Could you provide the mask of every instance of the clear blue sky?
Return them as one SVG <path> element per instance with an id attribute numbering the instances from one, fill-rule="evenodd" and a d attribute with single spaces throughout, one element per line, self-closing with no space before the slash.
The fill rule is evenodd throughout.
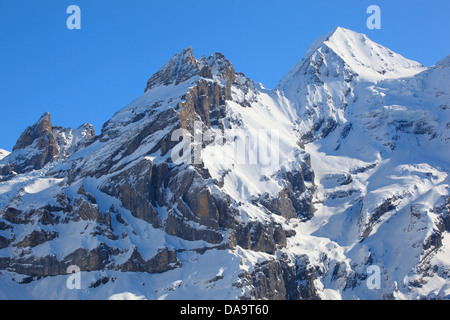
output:
<path id="1" fill-rule="evenodd" d="M 46 111 L 51 112 L 53 125 L 75 128 L 85 122 L 93 124 L 98 134 L 104 123 L 117 111 L 142 94 L 148 78 L 176 53 L 191 45 L 197 58 L 217 51 L 223 53 L 234 65 L 237 70 L 270 88 L 275 87 L 280 79 L 304 54 L 307 48 L 315 39 L 339 26 L 367 34 L 373 40 L 429 67 L 450 53 L 450 0 L 390 0 L 351 0 L 304 1 L 298 0 L 167 0 L 163 1 L 139 0 L 0 0 L 0 148 L 11 150 L 22 131 L 37 120 Z M 382 10 L 382 30 L 370 30 L 366 28 L 367 6 L 377 4 Z M 67 7 L 74 4 L 81 8 L 81 30 L 67 30 Z"/>

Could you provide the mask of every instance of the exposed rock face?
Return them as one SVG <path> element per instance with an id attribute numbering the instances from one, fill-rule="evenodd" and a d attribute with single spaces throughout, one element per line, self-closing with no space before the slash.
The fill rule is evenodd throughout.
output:
<path id="1" fill-rule="evenodd" d="M 316 277 L 316 271 L 308 267 L 308 260 L 303 257 L 299 257 L 296 262 L 292 262 L 285 256 L 278 260 L 266 261 L 256 267 L 252 274 L 247 274 L 243 277 L 248 280 L 247 284 L 252 290 L 251 296 L 257 299 L 282 300 L 315 300 L 319 299 L 313 283 Z"/>
<path id="2" fill-rule="evenodd" d="M 286 185 L 284 189 L 280 192 L 276 198 L 270 198 L 266 193 L 259 201 L 261 204 L 272 212 L 281 216 L 287 219 L 296 218 L 300 218 L 308 220 L 313 216 L 314 210 L 313 206 L 311 205 L 313 192 L 310 192 L 306 189 L 305 182 L 306 181 L 314 186 L 314 175 L 310 168 L 305 164 L 299 171 L 290 171 L 285 173 L 283 178 L 284 178 Z"/>
<path id="3" fill-rule="evenodd" d="M 9 239 L 6 238 L 2 236 L 0 236 L 0 249 L 2 249 L 8 247 L 10 243 Z"/>
<path id="4" fill-rule="evenodd" d="M 34 230 L 22 240 L 16 243 L 15 246 L 19 247 L 20 248 L 31 247 L 31 248 L 39 245 L 45 242 L 50 241 L 55 238 L 58 237 L 58 232 L 52 233 L 48 231 L 42 231 L 44 230 L 38 231 Z"/>
<path id="5" fill-rule="evenodd" d="M 109 261 L 108 256 L 110 248 L 103 244 L 99 246 L 99 247 L 89 251 L 81 248 L 69 254 L 62 260 L 58 260 L 54 255 L 50 255 L 42 257 L 33 257 L 13 259 L 11 258 L 0 258 L 0 266 L 4 269 L 6 268 L 17 273 L 28 275 L 33 277 L 52 276 L 67 274 L 67 268 L 72 265 L 76 265 L 82 270 L 98 270 L 104 268 Z"/>
<path id="6" fill-rule="evenodd" d="M 50 115 L 47 111 L 39 120 L 37 123 L 30 127 L 29 127 L 22 133 L 12 151 L 19 149 L 23 149 L 32 144 L 35 140 L 39 140 L 38 143 L 38 148 L 41 149 L 41 146 L 45 146 L 44 143 L 46 142 L 50 145 L 54 144 L 53 138 L 51 132 L 52 134 L 52 127 Z"/>
<path id="7" fill-rule="evenodd" d="M 162 224 L 158 215 L 152 204 L 156 205 L 157 198 L 162 196 L 156 193 L 162 189 L 155 190 L 154 185 L 160 183 L 164 183 L 164 181 L 158 181 L 158 179 L 164 179 L 164 176 L 154 176 L 153 171 L 153 164 L 148 160 L 143 160 L 136 165 L 128 170 L 123 171 L 117 175 L 112 175 L 110 179 L 101 190 L 106 193 L 116 197 L 120 199 L 123 206 L 131 212 L 134 216 L 147 222 L 158 228 Z"/>
<path id="8" fill-rule="evenodd" d="M 21 135 L 17 141 L 12 153 L 0 160 L 0 181 L 9 179 L 19 173 L 19 174 L 41 169 L 47 164 L 61 159 L 65 159 L 83 147 L 95 137 L 95 131 L 92 125 L 86 123 L 74 130 L 68 128 L 64 128 L 52 125 L 50 113 L 46 112 L 35 124 L 27 128 Z"/>
<path id="9" fill-rule="evenodd" d="M 211 126 L 211 119 L 215 125 L 218 120 L 225 115 L 225 101 L 231 99 L 227 95 L 226 88 L 221 87 L 216 81 L 212 83 L 205 80 L 200 80 L 198 85 L 190 89 L 188 93 L 185 97 L 185 101 L 180 103 L 179 108 L 182 110 L 179 115 L 182 129 L 193 130 L 194 125 L 194 121 L 199 120 L 207 126 Z"/>
<path id="10" fill-rule="evenodd" d="M 162 273 L 182 266 L 177 258 L 175 251 L 170 251 L 166 248 L 160 249 L 156 255 L 148 261 L 144 261 L 138 250 L 134 250 L 128 261 L 121 266 L 122 271 L 140 272 L 157 273 Z"/>
<path id="11" fill-rule="evenodd" d="M 270 254 L 274 254 L 279 249 L 286 247 L 286 239 L 290 236 L 295 235 L 295 232 L 284 230 L 282 226 L 273 222 L 266 224 L 256 222 L 245 224 L 240 224 L 235 227 L 231 236 L 230 243 L 233 246 L 237 246 L 254 251 L 267 253 Z"/>
<path id="12" fill-rule="evenodd" d="M 200 69 L 199 65 L 197 61 L 194 57 L 192 47 L 188 47 L 181 52 L 177 54 L 155 74 L 150 78 L 147 84 L 146 91 L 158 86 L 167 86 L 172 84 L 177 85 L 200 73 Z"/>
<path id="13" fill-rule="evenodd" d="M 10 179 L 17 175 L 17 173 L 12 169 L 14 169 L 12 165 L 11 164 L 7 164 L 5 165 L 0 165 L 0 181 L 5 181 Z"/>
<path id="14" fill-rule="evenodd" d="M 151 90 L 153 88 L 160 86 L 178 85 L 196 76 L 199 76 L 208 79 L 213 79 L 215 76 L 220 82 L 224 81 L 226 83 L 227 93 L 230 94 L 231 86 L 235 80 L 235 70 L 231 63 L 227 60 L 223 54 L 219 53 L 215 53 L 209 57 L 198 60 L 194 58 L 192 47 L 188 47 L 181 52 L 177 54 L 171 59 L 156 73 L 149 79 L 145 91 Z"/>
<path id="15" fill-rule="evenodd" d="M 53 133 L 60 152 L 60 158 L 64 159 L 75 153 L 79 150 L 83 148 L 93 141 L 95 137 L 95 132 L 94 128 L 91 124 L 86 123 L 73 130 L 69 128 L 53 127 Z"/>
<path id="16" fill-rule="evenodd" d="M 59 156 L 59 149 L 53 135 L 53 128 L 51 122 L 50 113 L 45 113 L 36 124 L 26 129 L 19 138 L 12 151 L 24 150 L 33 145 L 33 149 L 37 150 L 36 154 L 29 158 L 20 165 L 15 167 L 15 172 L 22 173 L 28 170 L 42 169 L 46 164 Z"/>

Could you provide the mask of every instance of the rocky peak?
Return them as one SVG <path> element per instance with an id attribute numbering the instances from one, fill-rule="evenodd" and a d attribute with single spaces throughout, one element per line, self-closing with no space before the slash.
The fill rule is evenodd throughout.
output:
<path id="1" fill-rule="evenodd" d="M 201 60 L 210 67 L 211 73 L 217 80 L 222 81 L 233 83 L 236 78 L 235 70 L 232 64 L 225 57 L 222 53 L 217 52 L 208 57 Z"/>
<path id="2" fill-rule="evenodd" d="M 54 127 L 53 130 L 53 135 L 57 143 L 60 153 L 60 158 L 66 158 L 86 146 L 95 136 L 95 130 L 93 126 L 88 123 L 84 123 L 84 124 L 75 129 L 68 128 Z"/>
<path id="3" fill-rule="evenodd" d="M 53 135 L 53 129 L 49 113 L 45 113 L 35 124 L 29 127 L 22 133 L 13 149 L 13 151 L 4 158 L 0 160 L 0 181 L 9 180 L 17 174 L 25 173 L 34 170 L 41 169 L 48 163 L 52 161 L 59 156 L 59 149 Z"/>
<path id="4" fill-rule="evenodd" d="M 88 123 L 84 123 L 84 124 L 80 126 L 76 129 L 74 130 L 74 134 L 75 136 L 83 138 L 83 139 L 84 142 L 89 140 L 95 137 L 95 131 L 94 126 Z"/>
<path id="5" fill-rule="evenodd" d="M 193 51 L 192 47 L 188 47 L 183 50 L 175 55 L 156 73 L 149 79 L 145 92 L 155 87 L 173 85 L 177 85 L 189 79 L 194 76 L 199 74 L 200 68 L 197 61 L 193 55 Z"/>
<path id="6" fill-rule="evenodd" d="M 438 62 L 435 67 L 442 68 L 449 68 L 450 66 L 450 55 L 447 56 Z"/>
<path id="7" fill-rule="evenodd" d="M 204 78 L 217 80 L 218 81 L 225 85 L 229 82 L 229 85 L 235 81 L 236 77 L 235 71 L 233 66 L 225 57 L 222 53 L 215 53 L 208 57 L 203 57 L 199 60 L 195 59 L 192 47 L 187 47 L 186 49 L 176 54 L 156 73 L 148 81 L 145 91 L 149 90 L 156 87 L 161 86 L 177 85 L 190 79 L 195 76 L 199 76 Z"/>
<path id="8" fill-rule="evenodd" d="M 41 117 L 35 124 L 27 128 L 21 135 L 13 148 L 13 151 L 20 149 L 23 149 L 28 146 L 32 144 L 36 139 L 44 137 L 48 137 L 52 132 L 52 126 L 50 113 L 46 112 Z"/>
<path id="9" fill-rule="evenodd" d="M 17 141 L 13 149 L 12 153 L 0 160 L 0 174 L 2 181 L 13 176 L 17 173 L 24 173 L 29 171 L 42 169 L 47 164 L 56 160 L 66 158 L 86 145 L 86 143 L 95 137 L 95 132 L 93 126 L 86 123 L 74 130 L 52 125 L 50 113 L 45 112 L 35 124 L 26 128 Z"/>

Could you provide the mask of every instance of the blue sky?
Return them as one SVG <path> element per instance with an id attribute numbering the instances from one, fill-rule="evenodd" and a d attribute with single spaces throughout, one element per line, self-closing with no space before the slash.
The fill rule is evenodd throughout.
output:
<path id="1" fill-rule="evenodd" d="M 10 151 L 23 130 L 37 121 L 44 112 L 51 112 L 53 125 L 75 128 L 85 122 L 93 124 L 98 135 L 102 126 L 113 114 L 143 93 L 148 78 L 176 53 L 192 45 L 196 58 L 220 51 L 231 61 L 237 70 L 270 88 L 275 87 L 283 75 L 302 58 L 307 48 L 315 39 L 339 26 L 367 34 L 369 38 L 429 67 L 450 53 L 450 0 L 402 0 L 390 1 L 343 0 L 311 1 L 289 0 L 189 0 L 154 1 L 150 0 L 0 0 L 0 147 Z M 366 28 L 367 8 L 371 3 L 381 7 L 381 30 L 370 30 Z M 81 30 L 70 30 L 66 28 L 67 7 L 74 4 L 81 8 Z"/>

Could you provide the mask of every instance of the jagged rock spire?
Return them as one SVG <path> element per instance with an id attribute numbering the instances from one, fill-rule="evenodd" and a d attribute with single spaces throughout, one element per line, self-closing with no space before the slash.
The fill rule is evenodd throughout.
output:
<path id="1" fill-rule="evenodd" d="M 225 80 L 225 83 L 232 83 L 235 79 L 235 71 L 233 66 L 225 57 L 222 53 L 215 53 L 207 58 L 203 57 L 199 60 L 195 59 L 192 47 L 189 46 L 180 52 L 176 54 L 156 73 L 148 80 L 145 92 L 155 87 L 162 86 L 177 85 L 190 79 L 196 76 L 212 79 L 214 76 L 220 81 Z"/>
<path id="2" fill-rule="evenodd" d="M 175 55 L 155 74 L 150 78 L 147 84 L 145 91 L 147 91 L 155 87 L 163 85 L 167 86 L 172 84 L 177 85 L 182 82 L 183 82 L 200 72 L 200 69 L 196 60 L 193 55 L 193 51 L 192 47 L 188 47 L 183 50 Z"/>
<path id="3" fill-rule="evenodd" d="M 27 128 L 21 135 L 17 141 L 15 146 L 13 147 L 13 151 L 20 149 L 23 149 L 28 146 L 32 144 L 35 140 L 44 136 L 48 136 L 52 131 L 52 126 L 50 113 L 45 112 L 35 124 Z"/>
<path id="4" fill-rule="evenodd" d="M 68 157 L 85 145 L 87 141 L 92 140 L 95 136 L 95 131 L 92 125 L 86 123 L 74 130 L 52 125 L 50 113 L 45 112 L 35 124 L 26 128 L 17 141 L 11 154 L 1 160 L 0 169 L 0 176 L 11 176 L 15 173 L 24 173 L 33 170 L 41 169 L 48 163 L 59 159 Z"/>

